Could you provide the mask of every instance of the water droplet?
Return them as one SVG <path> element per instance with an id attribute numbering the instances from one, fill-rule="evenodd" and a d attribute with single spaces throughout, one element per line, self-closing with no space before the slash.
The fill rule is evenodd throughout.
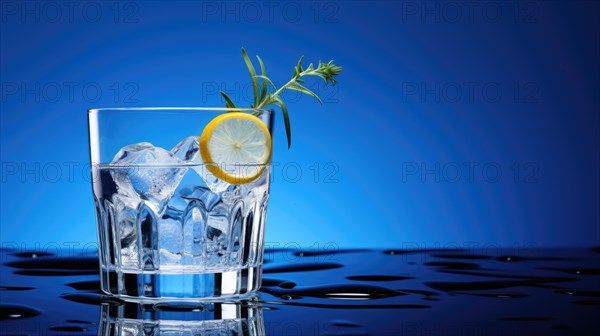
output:
<path id="1" fill-rule="evenodd" d="M 88 324 L 93 325 L 97 323 L 95 322 L 82 320 L 78 320 L 71 319 L 64 321 L 68 323 L 79 324 Z"/>
<path id="2" fill-rule="evenodd" d="M 45 257 L 54 256 L 54 254 L 53 253 L 37 251 L 23 251 L 25 252 L 12 253 L 11 255 L 23 258 L 32 258 Z"/>
<path id="3" fill-rule="evenodd" d="M 508 321 L 529 321 L 533 322 L 538 321 L 549 321 L 556 320 L 556 318 L 550 317 L 502 317 L 504 318 L 499 318 L 499 320 Z"/>
<path id="4" fill-rule="evenodd" d="M 515 281 L 483 281 L 461 282 L 425 282 L 426 285 L 433 289 L 452 292 L 482 290 L 491 290 L 518 287 L 541 287 L 545 280 L 517 280 Z"/>
<path id="5" fill-rule="evenodd" d="M 87 330 L 87 329 L 82 327 L 76 326 L 55 326 L 57 327 L 52 327 L 48 329 L 54 331 L 73 332 L 86 332 Z"/>
<path id="6" fill-rule="evenodd" d="M 459 253 L 466 252 L 466 250 L 462 249 L 453 249 L 441 248 L 439 249 L 402 249 L 384 250 L 383 253 L 389 255 L 397 255 L 414 254 L 437 253 L 443 252 L 454 253 Z"/>
<path id="7" fill-rule="evenodd" d="M 514 299 L 529 297 L 529 295 L 528 294 L 520 293 L 477 293 L 461 292 L 458 294 L 467 295 L 488 298 Z"/>
<path id="8" fill-rule="evenodd" d="M 600 297 L 600 291 L 595 291 L 575 290 L 558 290 L 560 291 L 556 291 L 556 293 L 571 295 L 589 297 Z"/>
<path id="9" fill-rule="evenodd" d="M 347 320 L 340 319 L 336 319 L 336 320 L 331 321 L 331 324 L 335 326 L 342 327 L 349 327 L 351 328 L 360 327 L 360 324 Z"/>
<path id="10" fill-rule="evenodd" d="M 580 275 L 600 275 L 600 268 L 547 268 L 537 268 L 535 269 L 544 270 L 548 270 L 560 272 L 569 274 Z"/>
<path id="11" fill-rule="evenodd" d="M 88 291 L 99 291 L 100 289 L 100 282 L 98 281 L 81 281 L 79 282 L 69 283 L 65 285 L 68 286 L 77 290 Z"/>
<path id="12" fill-rule="evenodd" d="M 324 336 L 366 336 L 370 335 L 366 332 L 361 330 L 354 330 L 350 331 L 346 330 L 342 330 L 344 331 L 325 331 L 319 335 Z"/>
<path id="13" fill-rule="evenodd" d="M 527 281 L 532 283 L 532 285 L 540 286 L 544 283 L 553 282 L 569 282 L 576 281 L 579 280 L 575 278 L 555 277 L 541 276 L 518 274 L 506 274 L 506 272 L 501 273 L 495 272 L 494 273 L 486 271 L 486 272 L 479 271 L 446 269 L 442 269 L 440 272 L 460 275 L 489 277 L 490 278 L 515 279 L 522 281 Z M 533 283 L 537 282 L 537 284 Z"/>
<path id="14" fill-rule="evenodd" d="M 339 285 L 327 285 L 310 287 L 294 288 L 281 293 L 281 290 L 271 289 L 265 289 L 264 291 L 270 294 L 278 295 L 297 295 L 303 297 L 312 297 L 334 299 L 357 300 L 364 300 L 385 298 L 404 295 L 406 294 L 398 291 L 382 287 L 366 285 L 354 285 L 343 284 Z"/>
<path id="15" fill-rule="evenodd" d="M 478 264 L 461 262 L 427 262 L 423 265 L 437 267 L 441 267 L 445 269 L 461 270 L 468 269 L 476 269 L 481 267 Z"/>
<path id="16" fill-rule="evenodd" d="M 0 320 L 20 319 L 33 317 L 42 313 L 34 308 L 23 305 L 11 304 L 0 304 Z"/>
<path id="17" fill-rule="evenodd" d="M 41 269 L 33 269 L 31 270 L 20 270 L 14 271 L 14 274 L 22 275 L 35 276 L 65 276 L 88 275 L 94 275 L 98 273 L 98 270 L 61 270 L 59 269 L 55 270 L 47 269 L 49 270 Z"/>
<path id="18" fill-rule="evenodd" d="M 341 304 L 333 301 L 338 301 L 333 299 L 331 303 L 305 302 L 302 300 L 289 300 L 278 303 L 284 306 L 296 306 L 317 308 L 336 309 L 418 309 L 431 308 L 431 306 L 418 304 L 377 304 L 373 303 L 363 304 Z M 347 300 L 342 302 L 348 302 Z M 356 301 L 359 302 L 364 302 L 362 301 Z"/>
<path id="19" fill-rule="evenodd" d="M 401 289 L 398 291 L 405 293 L 418 294 L 426 297 L 435 296 L 439 294 L 431 291 L 422 290 L 406 289 Z"/>
<path id="20" fill-rule="evenodd" d="M 326 256 L 339 254 L 354 253 L 368 252 L 371 250 L 365 249 L 325 249 L 323 250 L 314 250 L 300 251 L 294 252 L 294 255 L 302 257 L 321 256 Z"/>
<path id="21" fill-rule="evenodd" d="M 563 261 L 574 260 L 574 258 L 558 257 L 526 257 L 514 256 L 510 255 L 512 256 L 501 256 L 495 259 L 498 261 L 505 262 L 513 262 L 534 261 Z"/>
<path id="22" fill-rule="evenodd" d="M 336 263 L 311 263 L 307 264 L 293 264 L 277 266 L 265 267 L 263 273 L 267 274 L 272 273 L 300 272 L 315 271 L 325 270 L 339 268 L 343 267 L 343 265 Z"/>
<path id="23" fill-rule="evenodd" d="M 99 270 L 98 258 L 70 257 L 72 258 L 62 257 L 45 257 L 43 258 L 33 258 L 14 261 L 6 263 L 6 265 L 15 268 L 19 268 L 13 273 L 21 275 L 44 276 L 86 275 L 93 274 L 98 274 Z"/>
<path id="24" fill-rule="evenodd" d="M 268 278 L 264 278 L 263 280 L 262 278 L 262 286 L 271 287 L 279 287 L 289 289 L 296 287 L 296 283 L 291 281 L 286 280 L 272 279 Z"/>
<path id="25" fill-rule="evenodd" d="M 276 307 L 268 306 L 264 306 L 263 304 L 262 309 L 265 310 L 280 310 L 280 308 Z"/>
<path id="26" fill-rule="evenodd" d="M 491 257 L 490 256 L 471 254 L 466 253 L 464 254 L 434 254 L 433 256 L 437 258 L 458 259 L 478 260 L 482 260 L 491 259 Z"/>
<path id="27" fill-rule="evenodd" d="M 280 283 L 278 286 L 282 288 L 289 289 L 296 287 L 296 284 L 293 282 L 282 282 L 284 283 Z"/>
<path id="28" fill-rule="evenodd" d="M 74 257 L 70 258 L 62 257 L 50 257 L 48 258 L 40 258 L 21 260 L 6 263 L 7 266 L 23 269 L 45 269 L 68 270 L 91 270 L 98 271 L 99 264 L 97 258 Z"/>
<path id="29" fill-rule="evenodd" d="M 414 279 L 414 277 L 404 276 L 379 275 L 359 275 L 357 276 L 350 276 L 346 277 L 347 279 L 357 281 L 365 281 L 378 282 L 395 281 L 411 279 Z"/>
<path id="30" fill-rule="evenodd" d="M 593 306 L 600 306 L 600 300 L 575 300 L 577 301 L 572 301 L 571 303 L 576 305 Z"/>
<path id="31" fill-rule="evenodd" d="M 60 295 L 60 297 L 67 300 L 80 303 L 92 305 L 108 305 L 112 306 L 114 305 L 118 305 L 122 303 L 122 301 L 116 298 L 110 297 L 105 295 L 93 293 L 67 293 Z"/>
<path id="32" fill-rule="evenodd" d="M 28 290 L 32 290 L 35 288 L 31 287 L 27 287 L 13 286 L 0 286 L 0 291 L 4 290 L 9 291 L 19 291 Z"/>

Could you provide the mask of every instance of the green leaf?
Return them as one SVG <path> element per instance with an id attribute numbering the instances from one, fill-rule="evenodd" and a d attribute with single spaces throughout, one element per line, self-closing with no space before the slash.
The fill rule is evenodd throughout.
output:
<path id="1" fill-rule="evenodd" d="M 256 78 L 256 72 L 253 65 L 248 56 L 248 55 L 243 47 L 242 50 L 242 54 L 250 75 L 252 83 L 254 95 L 254 102 L 253 106 L 257 106 L 259 97 L 259 93 L 258 82 Z"/>
<path id="2" fill-rule="evenodd" d="M 301 56 L 298 62 L 294 72 L 294 76 L 299 76 L 303 71 L 302 67 L 302 63 L 304 56 Z"/>
<path id="3" fill-rule="evenodd" d="M 274 83 L 267 77 L 266 76 L 256 75 L 255 77 L 263 80 L 263 84 L 266 86 L 268 84 L 269 84 L 275 89 L 276 87 Z M 265 100 L 266 99 L 262 98 L 261 101 Z"/>
<path id="4" fill-rule="evenodd" d="M 267 81 L 272 84 L 271 80 L 267 78 L 266 69 L 263 62 L 261 58 L 258 55 L 256 56 L 259 62 L 261 70 L 261 77 L 259 78 L 263 78 L 261 91 L 259 101 L 261 101 L 266 97 L 267 91 L 268 86 L 266 81 L 265 80 L 265 79 L 269 80 Z"/>
<path id="5" fill-rule="evenodd" d="M 319 96 L 307 88 L 298 83 L 292 83 L 286 88 L 288 89 L 300 92 L 311 96 L 318 100 L 321 105 L 322 105 L 322 102 Z"/>
<path id="6" fill-rule="evenodd" d="M 327 80 L 326 76 L 321 73 L 317 72 L 311 72 L 313 73 L 309 73 L 306 75 L 314 76 L 322 78 L 325 82 L 327 85 Z"/>
<path id="7" fill-rule="evenodd" d="M 283 113 L 284 122 L 285 126 L 288 145 L 288 149 L 292 148 L 291 147 L 291 125 L 287 108 L 285 104 L 282 99 L 278 96 L 274 97 L 273 96 L 274 100 L 273 104 L 274 104 L 280 107 Z"/>
<path id="8" fill-rule="evenodd" d="M 223 97 L 225 100 L 227 109 L 228 108 L 236 108 L 235 104 L 233 102 L 225 92 L 221 91 L 220 92 L 220 93 Z"/>

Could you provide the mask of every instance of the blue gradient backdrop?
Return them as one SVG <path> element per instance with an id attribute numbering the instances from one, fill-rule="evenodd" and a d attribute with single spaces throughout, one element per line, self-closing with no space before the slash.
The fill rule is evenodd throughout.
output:
<path id="1" fill-rule="evenodd" d="M 287 151 L 281 118 L 277 119 L 274 152 L 274 178 L 268 215 L 267 241 L 282 246 L 293 242 L 304 246 L 417 247 L 426 247 L 478 244 L 482 246 L 552 246 L 595 245 L 600 242 L 599 117 L 600 44 L 599 3 L 594 1 L 474 2 L 359 1 L 329 2 L 226 2 L 162 1 L 29 2 L 1 1 L 1 150 L 2 172 L 0 242 L 22 246 L 95 242 L 94 210 L 87 169 L 88 153 L 86 109 L 93 107 L 132 106 L 224 106 L 216 87 L 228 90 L 238 105 L 249 105 L 248 77 L 240 53 L 240 46 L 264 59 L 270 77 L 279 82 L 289 79 L 292 67 L 302 53 L 308 62 L 333 59 L 345 68 L 334 90 L 316 82 L 307 83 L 325 97 L 323 107 L 307 97 L 287 96 L 293 127 L 293 147 Z"/>

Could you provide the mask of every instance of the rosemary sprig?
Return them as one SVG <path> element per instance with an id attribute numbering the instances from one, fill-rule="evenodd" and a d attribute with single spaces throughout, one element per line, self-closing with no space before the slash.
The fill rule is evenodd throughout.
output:
<path id="1" fill-rule="evenodd" d="M 322 104 L 320 97 L 315 93 L 301 84 L 304 82 L 303 77 L 308 76 L 315 76 L 324 80 L 326 85 L 336 85 L 337 81 L 335 77 L 341 72 L 342 68 L 334 64 L 332 60 L 327 63 L 319 61 L 316 69 L 311 62 L 305 69 L 302 65 L 303 55 L 300 59 L 294 69 L 292 77 L 287 83 L 279 88 L 267 76 L 264 64 L 260 57 L 256 56 L 260 65 L 261 74 L 257 75 L 256 71 L 244 48 L 242 48 L 242 52 L 243 58 L 250 74 L 254 95 L 253 103 L 251 107 L 258 108 L 264 108 L 271 105 L 274 105 L 280 108 L 283 114 L 288 146 L 288 150 L 291 146 L 291 128 L 288 110 L 284 102 L 280 96 L 285 90 L 294 90 L 311 96 L 315 98 Z M 235 109 L 235 105 L 225 92 L 220 91 L 226 103 L 226 107 Z"/>

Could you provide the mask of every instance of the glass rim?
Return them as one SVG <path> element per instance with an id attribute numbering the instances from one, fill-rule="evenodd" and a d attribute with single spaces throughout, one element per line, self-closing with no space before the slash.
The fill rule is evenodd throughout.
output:
<path id="1" fill-rule="evenodd" d="M 271 113 L 272 109 L 256 108 L 238 108 L 216 107 L 104 107 L 100 108 L 91 108 L 87 110 L 88 114 L 94 114 L 116 112 L 179 112 L 179 113 L 208 111 L 209 112 L 221 111 L 224 112 L 254 112 L 259 111 L 262 113 Z"/>
<path id="2" fill-rule="evenodd" d="M 118 169 L 143 168 L 155 168 L 159 169 L 182 168 L 196 167 L 203 166 L 232 167 L 236 168 L 261 167 L 267 167 L 272 165 L 272 161 L 265 163 L 251 163 L 247 164 L 231 163 L 204 163 L 206 162 L 198 163 L 194 163 L 186 162 L 165 164 L 161 163 L 151 164 L 123 164 L 101 163 L 89 163 L 92 167 L 100 169 Z"/>

